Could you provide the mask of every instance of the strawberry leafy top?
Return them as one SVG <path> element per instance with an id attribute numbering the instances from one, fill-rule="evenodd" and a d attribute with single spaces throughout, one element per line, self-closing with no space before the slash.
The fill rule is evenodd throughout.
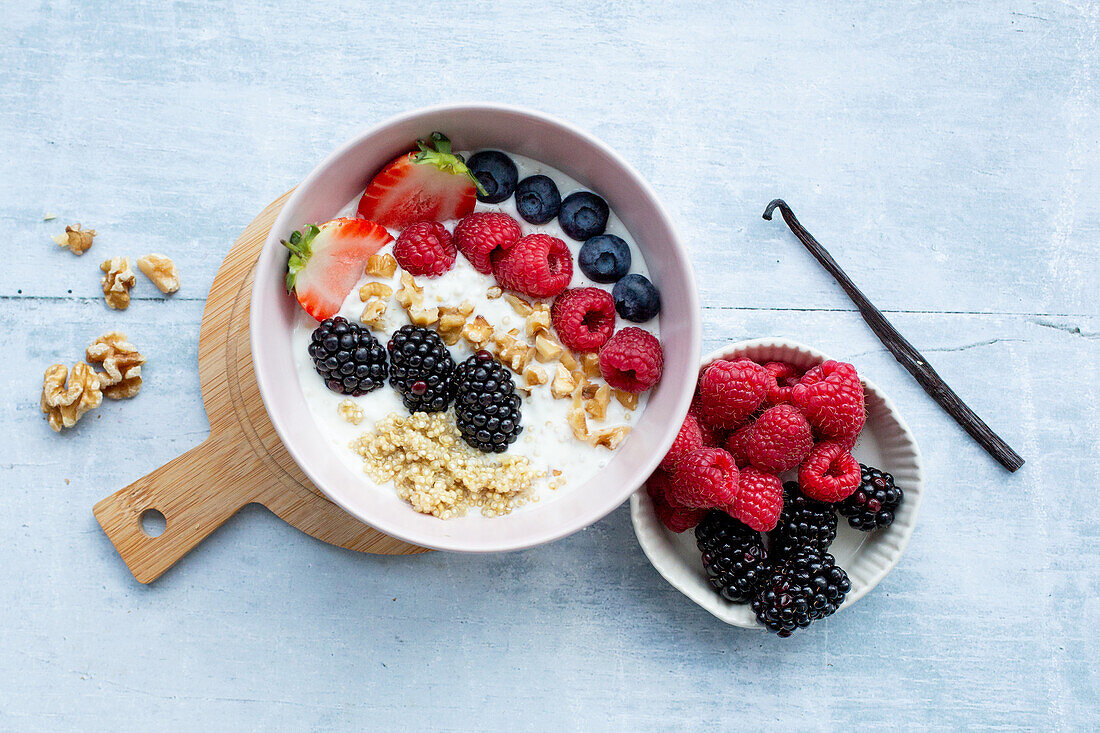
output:
<path id="1" fill-rule="evenodd" d="M 486 189 L 468 167 L 461 155 L 452 152 L 452 144 L 448 137 L 439 132 L 432 132 L 427 141 L 422 139 L 417 139 L 417 145 L 419 152 L 412 154 L 412 162 L 416 164 L 430 164 L 435 166 L 441 171 L 457 175 L 465 175 L 472 181 L 476 189 L 483 195 L 487 194 Z"/>
<path id="2" fill-rule="evenodd" d="M 306 265 L 312 254 L 312 243 L 314 239 L 320 232 L 320 228 L 312 223 L 304 227 L 304 233 L 297 230 L 291 233 L 289 238 L 280 242 L 290 251 L 287 267 L 287 273 L 285 281 L 287 292 L 294 292 L 296 276 Z"/>

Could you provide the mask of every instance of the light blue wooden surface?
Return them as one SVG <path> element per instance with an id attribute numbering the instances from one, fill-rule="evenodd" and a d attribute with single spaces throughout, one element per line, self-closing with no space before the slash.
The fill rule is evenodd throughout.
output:
<path id="1" fill-rule="evenodd" d="M 370 3 L 29 1 L 0 9 L 0 219 L 7 237 L 0 277 L 0 321 L 9 347 L 0 387 L 5 452 L 0 465 L 0 729 L 96 730 L 141 727 L 202 730 L 333 729 L 836 729 L 878 727 L 1097 729 L 1100 612 L 1097 513 L 1100 229 L 1100 9 L 1095 2 L 936 3 L 697 3 L 646 8 L 637 2 Z M 786 641 L 725 626 L 679 595 L 651 569 L 635 542 L 625 507 L 573 537 L 531 551 L 495 556 L 371 557 L 335 549 L 303 536 L 260 509 L 247 509 L 151 587 L 135 583 L 90 515 L 92 503 L 200 442 L 207 432 L 195 365 L 203 300 L 223 255 L 246 222 L 340 142 L 367 125 L 419 105 L 462 100 L 503 101 L 540 108 L 583 126 L 624 154 L 651 181 L 682 227 L 695 261 L 704 308 L 704 350 L 747 336 L 786 335 L 848 360 L 895 397 L 926 455 L 927 495 L 909 551 L 893 574 L 857 606 Z M 1029 461 L 1016 476 L 1007 475 L 932 404 L 870 334 L 844 297 L 780 224 L 759 219 L 772 197 L 782 197 L 967 401 Z M 122 328 L 149 355 L 146 386 L 135 403 L 110 403 L 69 435 L 54 436 L 38 411 L 37 394 L 46 364 L 77 359 L 84 345 L 107 328 Z M 181 265 L 184 288 L 167 302 L 140 276 L 130 311 L 111 313 L 101 304 L 96 264 L 108 255 L 166 251 Z M 100 230 L 92 253 L 77 260 L 48 239 L 73 220 Z"/>

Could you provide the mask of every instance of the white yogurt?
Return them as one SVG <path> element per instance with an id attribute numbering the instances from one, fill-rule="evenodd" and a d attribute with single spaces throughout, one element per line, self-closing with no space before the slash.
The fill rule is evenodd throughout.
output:
<path id="1" fill-rule="evenodd" d="M 533 468 L 549 476 L 552 470 L 560 471 L 561 487 L 551 492 L 544 478 L 537 492 L 542 502 L 582 484 L 610 461 L 612 451 L 576 440 L 566 420 L 572 400 L 553 398 L 549 384 L 534 387 L 530 396 L 521 394 L 523 431 L 507 455 L 527 455 Z M 353 440 L 391 412 L 405 413 L 399 394 L 387 384 L 363 396 L 351 398 L 329 391 L 315 369 L 307 351 L 312 331 L 317 327 L 317 321 L 301 310 L 292 336 L 299 381 L 317 427 L 331 444 L 335 453 L 357 474 L 363 474 L 363 460 L 348 447 Z M 499 333 L 515 327 L 523 331 L 524 321 L 504 298 L 488 299 L 487 290 L 496 284 L 494 277 L 477 272 L 460 253 L 452 269 L 440 277 L 416 276 L 417 285 L 423 288 L 425 306 L 457 306 L 467 300 L 476 306 L 472 318 L 482 315 Z M 595 286 L 609 291 L 612 286 L 593 282 L 584 275 L 576 264 L 581 244 L 565 235 L 556 219 L 544 225 L 531 225 L 518 216 L 514 196 L 496 205 L 477 202 L 475 211 L 499 211 L 510 215 L 520 224 L 523 234 L 546 233 L 567 243 L 573 256 L 574 270 L 569 287 Z M 534 174 L 545 174 L 556 182 L 563 199 L 573 191 L 584 190 L 576 181 L 557 170 L 529 158 L 511 155 L 519 171 L 519 180 Z M 647 402 L 648 394 L 641 394 L 636 410 L 628 411 L 612 397 L 604 420 L 588 419 L 589 432 L 636 422 Z M 629 245 L 632 259 L 631 272 L 649 276 L 648 268 L 632 237 L 612 210 L 605 232 L 621 237 Z M 375 330 L 374 334 L 384 346 L 394 331 L 409 322 L 403 308 L 391 297 L 388 302 L 383 333 Z M 364 276 L 346 298 L 339 314 L 356 324 L 364 306 L 358 295 L 360 285 L 380 278 Z M 337 411 L 343 400 L 352 399 L 365 414 L 360 425 L 349 424 Z M 659 336 L 659 316 L 644 324 L 633 324 L 618 318 L 615 329 L 634 325 Z M 463 339 L 449 348 L 457 364 L 474 352 Z M 338 215 L 355 217 L 359 196 L 343 207 Z M 542 367 L 552 380 L 557 364 L 537 364 Z M 400 267 L 390 283 L 395 293 L 400 287 Z M 363 490 L 373 490 L 373 482 L 363 475 Z M 457 220 L 444 223 L 451 232 Z M 390 244 L 379 253 L 393 251 Z M 523 384 L 522 377 L 517 377 L 517 385 Z"/>

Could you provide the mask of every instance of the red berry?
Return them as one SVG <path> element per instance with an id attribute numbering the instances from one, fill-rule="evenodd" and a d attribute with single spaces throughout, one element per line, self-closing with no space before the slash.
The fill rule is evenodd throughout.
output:
<path id="1" fill-rule="evenodd" d="M 533 297 L 545 298 L 554 297 L 567 287 L 572 277 L 573 264 L 570 250 L 562 240 L 545 234 L 530 234 L 518 240 L 507 251 L 498 249 L 491 254 L 492 270 L 497 281 L 503 287 Z"/>
<path id="2" fill-rule="evenodd" d="M 704 447 L 702 432 L 696 420 L 692 415 L 688 413 L 672 445 L 660 464 L 661 469 L 671 470 L 679 458 L 684 455 Z"/>
<path id="3" fill-rule="evenodd" d="M 813 437 L 810 425 L 804 416 L 791 405 L 784 404 L 767 409 L 753 424 L 744 446 L 747 458 L 752 465 L 764 472 L 777 474 L 797 467 L 806 457 L 813 447 Z"/>
<path id="4" fill-rule="evenodd" d="M 572 350 L 582 352 L 598 351 L 611 336 L 614 330 L 616 315 L 614 300 L 609 292 L 596 287 L 566 289 L 554 301 L 551 310 L 552 322 L 561 343 Z"/>
<path id="5" fill-rule="evenodd" d="M 768 374 L 767 379 L 767 386 L 766 405 L 771 406 L 791 402 L 791 389 L 800 379 L 803 373 L 787 362 L 769 362 L 763 365 Z"/>
<path id="6" fill-rule="evenodd" d="M 761 532 L 768 532 L 775 528 L 782 510 L 783 498 L 782 483 L 778 477 L 750 466 L 741 471 L 737 500 L 727 509 L 728 513 L 752 529 Z"/>
<path id="7" fill-rule="evenodd" d="M 451 235 L 440 222 L 421 221 L 408 226 L 399 236 L 393 248 L 394 257 L 404 270 L 414 275 L 438 276 L 443 274 L 453 267 L 456 257 L 456 249 Z"/>
<path id="8" fill-rule="evenodd" d="M 836 442 L 826 441 L 815 445 L 809 455 L 799 469 L 798 480 L 804 494 L 811 498 L 827 502 L 837 502 L 846 499 L 861 485 L 861 470 L 858 462 L 842 444 Z"/>
<path id="9" fill-rule="evenodd" d="M 849 447 L 853 446 L 865 420 L 864 392 L 856 370 L 852 365 L 834 361 L 828 361 L 808 371 L 796 385 L 791 388 L 791 401 L 805 416 L 820 437 L 835 440 Z"/>
<path id="10" fill-rule="evenodd" d="M 491 254 L 497 250 L 506 250 L 522 237 L 522 233 L 519 224 L 509 215 L 497 212 L 479 212 L 468 215 L 459 222 L 454 231 L 454 241 L 458 249 L 477 271 L 487 275 L 492 272 Z"/>
<path id="11" fill-rule="evenodd" d="M 738 429 L 730 434 L 727 439 L 725 446 L 728 452 L 733 456 L 738 467 L 741 468 L 749 464 L 748 451 L 748 443 L 751 437 L 753 424 L 751 423 Z"/>
<path id="12" fill-rule="evenodd" d="M 703 448 L 679 457 L 667 489 L 670 503 L 696 509 L 720 508 L 733 505 L 738 495 L 738 470 L 732 458 L 726 451 L 716 448 Z"/>
<path id="13" fill-rule="evenodd" d="M 668 488 L 672 480 L 670 475 L 665 471 L 659 469 L 646 481 L 647 492 L 651 498 L 656 516 L 666 528 L 676 533 L 680 533 L 696 526 L 706 514 L 706 510 L 684 508 L 671 504 L 668 498 Z"/>
<path id="14" fill-rule="evenodd" d="M 654 335 L 637 327 L 627 327 L 618 331 L 608 340 L 599 353 L 599 363 L 601 375 L 611 387 L 633 393 L 640 393 L 653 387 L 660 379 L 663 369 L 663 351 L 660 343 Z"/>
<path id="15" fill-rule="evenodd" d="M 767 370 L 750 360 L 743 359 L 736 361 L 718 360 L 709 365 L 702 374 L 699 384 L 702 414 L 705 422 L 714 429 L 731 430 L 752 414 L 763 401 L 766 393 Z"/>

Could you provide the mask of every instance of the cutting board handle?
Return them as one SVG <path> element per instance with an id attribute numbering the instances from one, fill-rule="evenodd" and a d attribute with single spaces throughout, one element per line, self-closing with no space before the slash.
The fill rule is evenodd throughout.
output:
<path id="1" fill-rule="evenodd" d="M 137 580 L 143 584 L 153 581 L 241 508 L 259 497 L 263 487 L 256 481 L 257 457 L 251 450 L 242 450 L 237 442 L 212 435 L 207 441 L 97 503 L 93 514 Z M 163 532 L 154 537 L 144 531 L 142 515 L 149 510 L 159 511 L 167 521 Z"/>

